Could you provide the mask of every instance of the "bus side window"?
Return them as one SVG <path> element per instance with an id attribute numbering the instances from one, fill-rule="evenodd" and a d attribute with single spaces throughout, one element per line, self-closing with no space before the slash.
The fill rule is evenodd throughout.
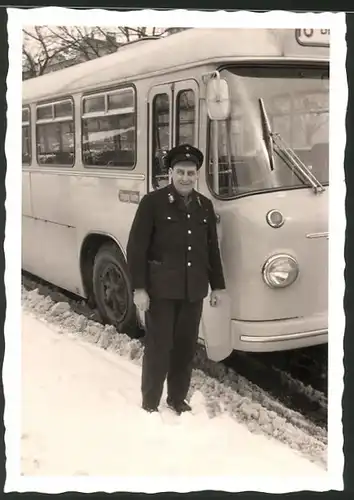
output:
<path id="1" fill-rule="evenodd" d="M 83 97 L 82 116 L 82 161 L 85 166 L 113 167 L 134 169 L 136 161 L 136 118 L 135 89 L 130 86 Z"/>
<path id="2" fill-rule="evenodd" d="M 153 157 L 152 165 L 153 169 L 152 176 L 152 184 L 155 190 L 156 189 L 166 186 L 169 181 L 168 170 L 164 161 L 164 156 L 168 151 L 170 147 L 170 104 L 168 94 L 159 94 L 154 97 L 152 106 L 153 120 L 152 126 L 153 140 L 152 153 Z"/>
<path id="3" fill-rule="evenodd" d="M 195 144 L 195 114 L 196 108 L 194 91 L 190 89 L 186 90 L 183 90 L 178 93 L 176 101 L 176 146 L 187 143 L 193 145 Z"/>
<path id="4" fill-rule="evenodd" d="M 22 165 L 31 165 L 32 158 L 31 151 L 31 131 L 30 110 L 29 106 L 22 109 Z"/>
<path id="5" fill-rule="evenodd" d="M 45 165 L 57 165 L 73 167 L 75 159 L 74 122 L 74 112 L 72 100 L 70 98 L 46 104 L 38 105 L 36 111 L 36 138 L 37 158 L 38 164 Z"/>

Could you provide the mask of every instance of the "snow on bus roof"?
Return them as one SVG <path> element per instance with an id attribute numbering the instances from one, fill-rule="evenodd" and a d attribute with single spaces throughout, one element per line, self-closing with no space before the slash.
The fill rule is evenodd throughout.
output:
<path id="1" fill-rule="evenodd" d="M 149 42 L 135 43 L 112 54 L 38 77 L 23 82 L 23 102 L 29 103 L 43 100 L 57 96 L 106 87 L 120 81 L 130 81 L 164 71 L 172 71 L 177 68 L 187 67 L 191 65 L 233 61 L 240 57 L 288 57 L 310 59 L 329 59 L 329 49 L 321 47 L 302 47 L 296 42 L 294 29 L 277 30 L 267 29 L 257 29 L 257 37 L 251 28 L 217 28 L 209 29 L 193 28 L 173 35 Z"/>

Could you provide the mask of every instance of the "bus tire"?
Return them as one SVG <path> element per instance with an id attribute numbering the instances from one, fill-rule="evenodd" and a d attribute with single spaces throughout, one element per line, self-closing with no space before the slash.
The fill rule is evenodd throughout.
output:
<path id="1" fill-rule="evenodd" d="M 116 244 L 112 243 L 105 243 L 98 251 L 94 259 L 92 284 L 96 305 L 101 318 L 105 324 L 113 324 L 119 333 L 124 333 L 132 337 L 140 336 L 137 321 L 136 311 L 132 294 L 127 266 L 121 256 Z"/>

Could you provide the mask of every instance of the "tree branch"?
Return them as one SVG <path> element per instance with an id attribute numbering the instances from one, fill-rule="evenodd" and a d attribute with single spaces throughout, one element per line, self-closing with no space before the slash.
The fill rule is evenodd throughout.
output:
<path id="1" fill-rule="evenodd" d="M 50 62 L 57 59 L 60 61 L 64 59 L 68 60 L 72 60 L 74 64 L 84 59 L 89 60 L 116 50 L 122 45 L 135 39 L 151 35 L 161 34 L 164 30 L 163 29 L 144 27 L 136 27 L 118 26 L 110 29 L 119 35 L 116 40 L 109 36 L 109 30 L 99 26 L 88 27 L 80 26 L 59 26 L 55 27 L 51 26 L 39 26 L 27 27 L 23 31 L 24 38 L 23 43 L 23 48 L 24 60 L 32 73 L 41 74 L 47 70 Z"/>
<path id="2" fill-rule="evenodd" d="M 108 34 L 103 31 L 102 28 L 98 27 L 97 28 L 98 32 L 105 36 L 106 41 L 114 48 L 116 49 L 122 44 L 118 44 L 117 42 L 112 40 L 112 38 L 108 36 Z"/>
<path id="3" fill-rule="evenodd" d="M 35 63 L 29 52 L 23 47 L 22 50 L 23 54 L 26 58 L 30 67 L 30 73 L 32 77 L 37 76 L 36 64 Z"/>

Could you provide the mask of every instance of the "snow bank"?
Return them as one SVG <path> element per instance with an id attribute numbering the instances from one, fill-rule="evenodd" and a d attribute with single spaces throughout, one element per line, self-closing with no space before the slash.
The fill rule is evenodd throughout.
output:
<path id="1" fill-rule="evenodd" d="M 123 358 L 100 349 L 69 334 L 61 335 L 51 326 L 24 312 L 22 319 L 22 342 L 23 384 L 21 454 L 23 475 L 42 476 L 162 476 L 177 477 L 222 476 L 265 477 L 302 479 L 310 478 L 325 479 L 327 474 L 324 470 L 270 437 L 256 436 L 225 413 L 214 418 L 208 418 L 203 395 L 195 391 L 192 400 L 194 414 L 184 414 L 180 418 L 162 406 L 162 414 L 148 415 L 140 407 L 140 367 Z"/>
<path id="2" fill-rule="evenodd" d="M 214 363 L 209 360 L 199 350 L 196 362 L 197 366 L 202 366 L 203 370 L 194 369 L 189 397 L 193 396 L 196 391 L 200 392 L 205 400 L 207 415 L 211 418 L 221 415 L 230 417 L 246 425 L 252 433 L 270 436 L 287 445 L 312 461 L 326 468 L 327 461 L 327 436 L 324 430 L 308 421 L 302 416 L 269 397 L 269 395 L 256 386 L 220 364 Z M 59 329 L 67 331 L 103 348 L 114 352 L 140 366 L 144 347 L 140 340 L 130 339 L 127 335 L 118 333 L 113 326 L 104 326 L 72 311 L 69 304 L 65 302 L 54 302 L 50 297 L 40 295 L 37 290 L 28 291 L 22 286 L 22 297 L 23 309 L 32 312 L 38 317 L 43 318 L 57 325 Z"/>

